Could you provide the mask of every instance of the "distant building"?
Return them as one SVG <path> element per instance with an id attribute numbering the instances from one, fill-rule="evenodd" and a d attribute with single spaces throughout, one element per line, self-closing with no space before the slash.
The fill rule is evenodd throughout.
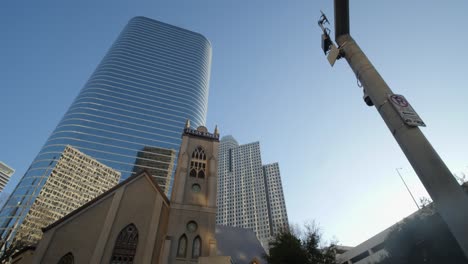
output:
<path id="1" fill-rule="evenodd" d="M 7 165 L 1 161 L 0 162 L 0 192 L 1 192 L 8 182 L 11 176 L 14 174 L 15 170 Z"/>
<path id="2" fill-rule="evenodd" d="M 268 196 L 267 199 L 269 218 L 271 229 L 271 235 L 276 235 L 283 229 L 288 226 L 288 219 L 287 215 L 285 202 L 282 185 L 280 172 L 278 163 L 273 163 L 271 164 L 263 165 L 263 174 L 267 192 Z"/>
<path id="3" fill-rule="evenodd" d="M 247 228 L 252 229 L 256 234 L 265 249 L 268 249 L 269 242 L 281 228 L 288 228 L 288 219 L 278 163 L 262 165 L 260 149 L 260 143 L 256 142 L 243 145 L 239 145 L 235 139 L 231 136 L 226 136 L 221 139 L 219 153 L 218 178 L 219 176 L 217 204 L 218 208 L 216 220 L 218 225 L 223 225 Z"/>
<path id="4" fill-rule="evenodd" d="M 145 146 L 140 152 L 139 150 L 133 171 L 135 174 L 144 169 L 154 177 L 167 197 L 169 194 L 170 181 L 171 183 L 172 170 L 176 156 L 176 151 L 172 149 L 168 149 L 156 147 Z"/>
<path id="5" fill-rule="evenodd" d="M 56 162 L 54 167 L 50 167 L 48 171 L 48 175 L 35 179 L 42 188 L 33 191 L 37 192 L 37 197 L 28 212 L 24 220 L 21 224 L 17 223 L 18 228 L 17 234 L 8 234 L 11 235 L 16 235 L 13 243 L 24 245 L 33 245 L 39 241 L 42 236 L 41 228 L 45 227 L 56 221 L 116 185 L 120 179 L 120 172 L 110 168 L 72 147 L 67 146 Z M 26 202 L 20 201 L 20 205 Z"/>
<path id="6" fill-rule="evenodd" d="M 101 61 L 46 142 L 22 178 L 6 205 L 0 213 L 0 222 L 7 222 L 10 217 L 16 218 L 0 232 L 0 236 L 4 239 L 6 234 L 17 233 L 11 224 L 23 221 L 36 197 L 33 193 L 39 191 L 42 186 L 35 179 L 48 175 L 49 164 L 54 162 L 54 157 L 59 156 L 67 145 L 77 148 L 98 161 L 120 172 L 122 180 L 132 175 L 136 156 L 146 145 L 178 150 L 181 143 L 180 129 L 188 118 L 192 121 L 192 125 L 199 126 L 205 123 L 207 113 L 212 50 L 210 42 L 202 35 L 198 33 L 144 17 L 134 17 L 127 24 Z M 15 209 L 16 201 L 23 199 L 27 204 L 22 203 L 20 208 Z M 93 46 L 90 39 L 89 44 L 85 49 Z"/>
<path id="7" fill-rule="evenodd" d="M 337 261 L 342 259 L 341 256 L 347 252 L 353 249 L 353 247 L 341 245 L 335 245 L 335 256 Z M 338 264 L 340 264 L 339 262 Z"/>
<path id="8" fill-rule="evenodd" d="M 337 256 L 337 260 L 339 264 L 377 264 L 389 254 L 386 248 L 385 241 L 387 237 L 395 228 L 399 228 L 399 225 L 403 223 L 407 220 L 411 220 L 425 215 L 426 216 L 437 214 L 433 203 L 429 203 L 429 204 L 406 217 L 400 221 L 370 238 L 356 246 L 341 254 Z M 464 182 L 461 186 L 467 195 L 468 193 L 468 182 Z M 437 226 L 433 226 L 433 228 L 438 228 Z"/>
<path id="9" fill-rule="evenodd" d="M 426 217 L 436 214 L 436 210 L 433 203 L 429 203 L 427 206 L 420 209 L 391 226 L 363 242 L 358 245 L 343 252 L 336 257 L 339 264 L 377 264 L 387 256 L 389 255 L 386 247 L 386 237 L 401 224 L 408 220 L 413 220 L 423 216 Z M 464 182 L 461 186 L 467 195 L 468 193 L 468 182 Z M 436 229 L 441 227 L 436 224 L 430 227 Z M 451 256 L 456 255 L 451 252 Z M 443 226 L 447 228 L 445 224 Z M 439 244 L 439 241 L 435 242 Z M 422 243 L 418 245 L 421 246 Z"/>
<path id="10" fill-rule="evenodd" d="M 387 252 L 385 249 L 385 239 L 387 236 L 396 225 L 388 228 L 367 240 L 360 244 L 354 247 L 350 248 L 343 252 L 338 252 L 342 254 L 337 255 L 337 260 L 338 264 L 376 264 L 386 256 L 387 256 Z"/>

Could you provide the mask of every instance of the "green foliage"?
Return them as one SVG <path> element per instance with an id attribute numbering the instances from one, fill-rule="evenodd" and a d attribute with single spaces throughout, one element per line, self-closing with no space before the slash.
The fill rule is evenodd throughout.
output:
<path id="1" fill-rule="evenodd" d="M 438 213 L 437 213 L 429 206 L 420 211 L 416 216 L 406 219 L 390 232 L 385 241 L 385 247 L 388 252 L 388 256 L 379 262 L 379 264 L 417 264 L 421 263 L 428 264 L 444 263 L 457 264 L 463 264 L 468 263 L 457 243 L 447 226 Z"/>
<path id="2" fill-rule="evenodd" d="M 299 263 L 308 263 L 307 255 L 302 245 L 301 240 L 296 237 L 296 236 L 289 232 L 282 232 L 275 236 L 275 240 L 271 243 L 271 247 L 269 251 L 269 255 L 266 255 L 265 258 L 269 264 L 274 264 Z"/>
<path id="3" fill-rule="evenodd" d="M 336 264 L 335 257 L 335 246 L 331 245 L 320 249 L 321 239 L 321 235 L 318 228 L 313 225 L 306 225 L 306 231 L 302 238 L 289 230 L 284 230 L 277 235 L 270 245 L 269 255 L 265 255 L 264 257 L 269 264 L 289 264 L 293 263 L 308 264 Z"/>

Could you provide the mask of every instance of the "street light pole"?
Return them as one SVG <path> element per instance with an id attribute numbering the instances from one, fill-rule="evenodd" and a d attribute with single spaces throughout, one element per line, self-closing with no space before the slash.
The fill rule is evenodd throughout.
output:
<path id="1" fill-rule="evenodd" d="M 389 87 L 349 33 L 349 0 L 334 0 L 335 20 L 335 40 L 338 46 L 340 56 L 344 57 L 362 85 L 364 92 L 370 99 L 384 121 L 431 197 L 438 212 L 444 220 L 468 259 L 468 198 L 450 171 L 418 127 L 408 125 L 394 106 L 389 101 L 389 97 L 394 94 Z"/>

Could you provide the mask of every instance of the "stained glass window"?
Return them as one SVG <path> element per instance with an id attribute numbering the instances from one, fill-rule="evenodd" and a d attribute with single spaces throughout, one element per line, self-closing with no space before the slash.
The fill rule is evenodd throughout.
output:
<path id="1" fill-rule="evenodd" d="M 192 258 L 198 258 L 201 254 L 201 239 L 198 235 L 194 240 L 193 242 L 192 251 Z"/>
<path id="2" fill-rule="evenodd" d="M 66 254 L 59 260 L 58 264 L 74 264 L 74 257 L 72 253 L 70 252 Z"/>
<path id="3" fill-rule="evenodd" d="M 187 238 L 185 234 L 181 236 L 179 240 L 177 254 L 178 257 L 186 257 L 187 242 Z"/>
<path id="4" fill-rule="evenodd" d="M 200 146 L 199 146 L 193 151 L 192 155 L 192 159 L 190 163 L 190 176 L 198 178 L 203 179 L 205 178 L 206 160 L 206 155 L 204 149 Z"/>
<path id="5" fill-rule="evenodd" d="M 137 246 L 138 242 L 138 231 L 134 224 L 130 224 L 123 229 L 119 234 L 115 243 L 115 244 L 110 264 L 133 264 Z"/>

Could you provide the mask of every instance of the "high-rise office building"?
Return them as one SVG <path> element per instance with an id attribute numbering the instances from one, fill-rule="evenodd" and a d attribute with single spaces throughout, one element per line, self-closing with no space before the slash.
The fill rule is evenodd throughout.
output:
<path id="1" fill-rule="evenodd" d="M 256 234 L 265 249 L 268 249 L 268 244 L 272 237 L 276 235 L 281 228 L 288 228 L 288 221 L 279 168 L 278 163 L 262 165 L 260 149 L 260 143 L 256 142 L 243 145 L 239 145 L 235 139 L 231 136 L 226 136 L 221 139 L 219 147 L 218 177 L 217 216 L 216 218 L 217 224 L 223 225 L 234 226 L 252 229 Z"/>
<path id="2" fill-rule="evenodd" d="M 15 170 L 4 163 L 0 161 L 0 192 L 1 192 L 8 182 L 11 176 L 14 174 Z"/>
<path id="3" fill-rule="evenodd" d="M 206 119 L 211 59 L 211 46 L 208 40 L 198 33 L 143 17 L 135 17 L 129 21 L 57 126 L 19 183 L 0 213 L 0 224 L 7 220 L 10 224 L 1 230 L 2 238 L 7 234 L 15 234 L 14 227 L 20 225 L 37 196 L 33 190 L 43 188 L 36 178 L 47 177 L 50 173 L 48 169 L 55 166 L 54 157 L 59 156 L 68 144 L 104 164 L 122 173 L 122 179 L 128 178 L 134 171 L 137 155 L 145 147 L 158 147 L 177 151 L 181 142 L 180 129 L 188 118 L 196 128 L 204 124 Z"/>
<path id="4" fill-rule="evenodd" d="M 175 155 L 176 151 L 171 149 L 160 148 L 154 147 L 144 147 L 140 152 L 139 150 L 137 157 L 134 169 L 132 170 L 137 173 L 142 170 L 145 170 L 153 176 L 161 187 L 168 198 L 169 191 L 170 181 L 172 173 L 172 168 L 174 167 Z"/>

